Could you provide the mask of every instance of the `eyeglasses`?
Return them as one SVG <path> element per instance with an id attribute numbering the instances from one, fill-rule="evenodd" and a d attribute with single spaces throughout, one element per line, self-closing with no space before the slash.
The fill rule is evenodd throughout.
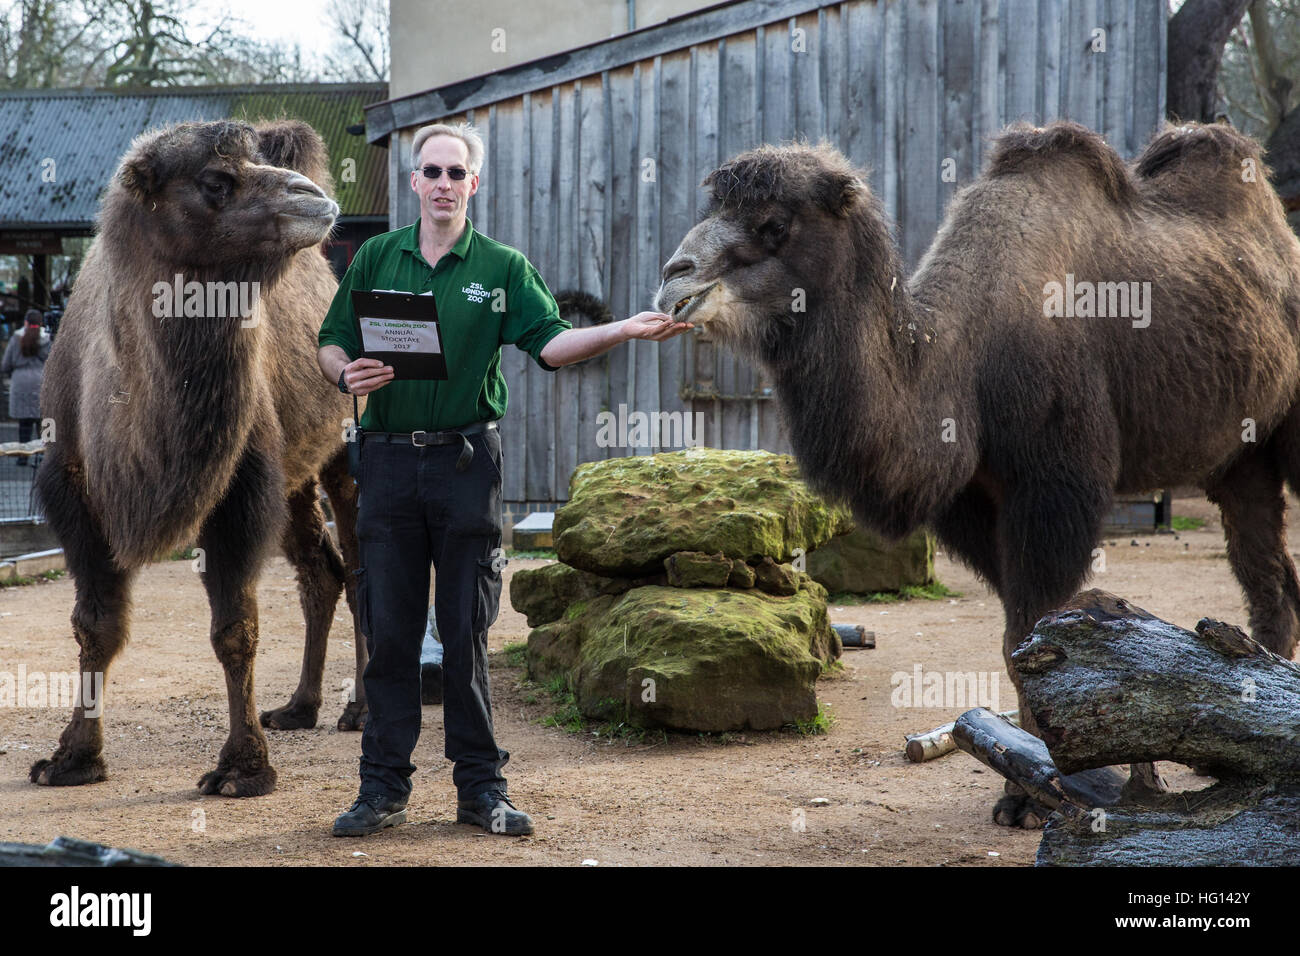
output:
<path id="1" fill-rule="evenodd" d="M 425 177 L 431 180 L 438 180 L 444 171 L 443 167 L 432 165 L 426 165 L 422 167 L 422 172 Z M 444 170 L 452 181 L 462 181 L 470 174 L 465 168 L 457 167 L 451 167 Z"/>

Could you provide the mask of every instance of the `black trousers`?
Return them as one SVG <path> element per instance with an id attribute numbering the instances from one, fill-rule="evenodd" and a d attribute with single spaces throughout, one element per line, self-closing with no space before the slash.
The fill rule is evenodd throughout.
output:
<path id="1" fill-rule="evenodd" d="M 357 573 L 360 616 L 370 656 L 363 680 L 369 711 L 362 738 L 361 792 L 405 799 L 411 791 L 412 755 L 421 730 L 420 653 L 427 617 L 430 565 L 435 569 L 435 620 L 443 643 L 445 756 L 454 762 L 453 779 L 462 800 L 507 785 L 501 771 L 510 756 L 494 739 L 487 660 L 487 634 L 498 613 L 504 559 L 501 547 L 501 438 L 494 428 L 470 438 L 475 453 L 465 472 L 454 469 L 462 445 L 423 446 L 366 441 L 362 448 L 358 529 L 361 567 Z"/>

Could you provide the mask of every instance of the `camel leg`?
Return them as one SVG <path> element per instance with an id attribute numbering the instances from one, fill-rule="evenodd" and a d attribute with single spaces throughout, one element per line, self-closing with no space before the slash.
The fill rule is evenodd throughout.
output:
<path id="1" fill-rule="evenodd" d="M 1104 477 L 1082 474 L 1076 463 L 1073 469 L 1063 467 L 1032 488 L 1022 488 L 1008 496 L 998 520 L 998 551 L 1001 561 L 1002 598 L 1006 616 L 1003 647 L 1006 670 L 1016 688 L 1021 725 L 1026 730 L 1041 737 L 1032 713 L 1025 704 L 1011 654 L 1028 638 L 1039 618 L 1070 600 L 1087 577 L 1092 555 L 1112 494 Z M 1028 829 L 1041 828 L 1050 811 L 1027 796 L 1023 790 L 1008 782 L 1004 794 L 993 807 L 993 819 L 997 824 Z"/>
<path id="2" fill-rule="evenodd" d="M 283 551 L 295 568 L 301 604 L 306 624 L 304 653 L 299 683 L 287 705 L 261 713 L 260 720 L 262 727 L 283 730 L 315 727 L 321 701 L 324 664 L 333 614 L 346 577 L 342 559 L 329 534 L 318 498 L 316 481 L 312 478 L 290 495 L 288 501 L 289 517 L 283 537 Z"/>
<path id="3" fill-rule="evenodd" d="M 38 478 L 39 492 L 47 519 L 64 545 L 66 562 L 75 582 L 76 597 L 71 620 L 75 638 L 80 646 L 79 663 L 83 684 L 88 680 L 101 690 L 106 686 L 108 666 L 126 643 L 129 635 L 130 591 L 135 572 L 122 570 L 113 564 L 110 549 L 78 489 L 76 478 L 68 473 L 57 447 L 49 454 Z M 64 786 L 103 781 L 107 775 L 102 753 L 102 695 L 89 700 L 84 686 L 81 697 L 52 757 L 35 762 L 30 769 L 30 779 L 39 785 Z M 94 716 L 87 716 L 87 701 Z"/>
<path id="4" fill-rule="evenodd" d="M 258 621 L 255 585 L 266 554 L 269 529 L 278 529 L 284 501 L 283 491 L 270 457 L 251 450 L 244 458 L 224 499 L 208 517 L 198 539 L 205 558 L 203 581 L 211 608 L 211 643 L 225 671 L 230 717 L 230 733 L 218 757 L 217 767 L 201 777 L 197 785 L 201 793 L 235 797 L 260 796 L 274 791 L 277 774 L 269 762 L 266 740 L 259 725 L 254 702 L 254 665 L 258 635 Z"/>
<path id="5" fill-rule="evenodd" d="M 1285 522 L 1285 500 L 1282 493 L 1283 477 L 1277 458 L 1278 448 L 1266 445 L 1260 452 L 1242 457 L 1206 488 L 1208 497 L 1220 507 L 1229 561 L 1246 597 L 1250 609 L 1249 620 L 1252 636 L 1270 650 L 1289 658 L 1294 654 L 1300 625 L 1300 584 L 1287 549 Z"/>
<path id="6" fill-rule="evenodd" d="M 330 500 L 344 565 L 347 602 L 352 613 L 356 669 L 349 700 L 336 726 L 339 731 L 359 731 L 364 728 L 367 712 L 363 676 L 368 660 L 366 639 L 361 630 L 355 570 L 360 567 L 359 548 L 356 535 L 357 509 L 357 488 L 348 471 L 346 451 L 341 451 L 321 471 L 321 482 Z"/>
<path id="7" fill-rule="evenodd" d="M 950 555 L 968 566 L 996 593 L 1001 594 L 1001 569 L 997 546 L 997 508 L 987 494 L 968 485 L 954 500 L 952 505 L 934 523 L 933 530 Z"/>

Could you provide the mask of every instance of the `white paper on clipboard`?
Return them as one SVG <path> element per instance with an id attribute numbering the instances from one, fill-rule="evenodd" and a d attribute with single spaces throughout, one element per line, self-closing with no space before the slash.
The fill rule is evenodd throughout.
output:
<path id="1" fill-rule="evenodd" d="M 360 316 L 358 320 L 362 336 L 363 348 L 365 352 L 397 352 L 411 354 L 441 354 L 441 345 L 436 324 L 429 322 Z"/>

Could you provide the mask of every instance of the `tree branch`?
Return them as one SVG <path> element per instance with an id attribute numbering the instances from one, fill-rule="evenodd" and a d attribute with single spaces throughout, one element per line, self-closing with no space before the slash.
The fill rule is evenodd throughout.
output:
<path id="1" fill-rule="evenodd" d="M 1226 40 L 1252 0 L 1187 0 L 1168 23 L 1167 94 L 1167 113 L 1173 119 L 1209 122 L 1214 119 L 1217 76 Z"/>

